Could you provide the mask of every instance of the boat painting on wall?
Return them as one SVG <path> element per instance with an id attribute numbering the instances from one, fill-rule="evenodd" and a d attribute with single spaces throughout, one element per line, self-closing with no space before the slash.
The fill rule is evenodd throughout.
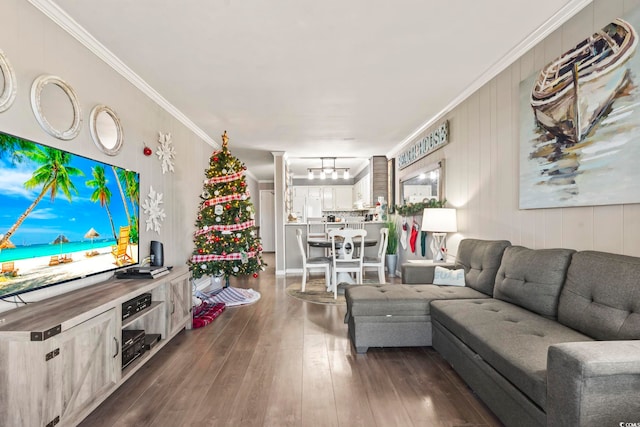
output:
<path id="1" fill-rule="evenodd" d="M 520 209 L 640 203 L 640 89 L 638 85 L 638 72 L 640 68 L 640 56 L 637 52 L 638 35 L 635 29 L 640 21 L 640 7 L 623 19 L 616 19 L 551 62 L 520 85 Z"/>

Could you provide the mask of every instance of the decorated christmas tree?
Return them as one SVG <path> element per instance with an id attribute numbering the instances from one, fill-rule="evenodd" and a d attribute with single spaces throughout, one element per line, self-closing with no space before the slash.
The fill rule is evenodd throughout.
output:
<path id="1" fill-rule="evenodd" d="M 220 277 L 225 276 L 225 286 L 229 285 L 229 276 L 250 275 L 257 279 L 259 270 L 264 270 L 265 265 L 262 260 L 262 247 L 256 232 L 254 207 L 250 199 L 244 174 L 246 167 L 240 160 L 231 155 L 228 149 L 228 139 L 226 130 L 222 136 L 222 149 L 214 152 L 211 156 L 204 183 L 194 237 L 195 248 L 192 256 L 188 263 L 192 268 L 193 278 L 199 278 L 206 275 Z"/>

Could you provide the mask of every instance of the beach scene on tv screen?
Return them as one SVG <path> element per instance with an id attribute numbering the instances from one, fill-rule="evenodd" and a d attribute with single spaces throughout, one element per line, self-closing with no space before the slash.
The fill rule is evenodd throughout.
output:
<path id="1" fill-rule="evenodd" d="M 131 171 L 0 132 L 0 260 L 3 269 L 0 275 L 0 297 L 17 294 L 138 263 L 139 174 Z"/>

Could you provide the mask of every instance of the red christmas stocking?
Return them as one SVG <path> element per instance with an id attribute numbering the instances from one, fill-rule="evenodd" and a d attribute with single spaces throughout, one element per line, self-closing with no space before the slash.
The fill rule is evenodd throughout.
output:
<path id="1" fill-rule="evenodd" d="M 416 243 L 418 235 L 418 229 L 415 223 L 414 223 L 412 227 L 409 244 L 410 243 L 411 252 L 415 253 L 416 247 Z"/>

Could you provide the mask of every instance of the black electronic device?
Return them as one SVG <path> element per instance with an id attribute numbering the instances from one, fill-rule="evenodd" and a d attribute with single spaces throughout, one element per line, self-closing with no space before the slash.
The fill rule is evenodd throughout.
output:
<path id="1" fill-rule="evenodd" d="M 131 363 L 145 352 L 145 330 L 122 330 L 122 369 L 124 369 Z"/>
<path id="2" fill-rule="evenodd" d="M 145 334 L 144 343 L 145 350 L 149 351 L 150 350 L 161 340 L 161 334 Z"/>
<path id="3" fill-rule="evenodd" d="M 144 293 L 122 304 L 122 321 L 133 315 L 151 306 L 152 298 L 150 293 Z"/>
<path id="4" fill-rule="evenodd" d="M 150 251 L 151 265 L 156 267 L 164 265 L 163 248 L 163 244 L 158 241 L 150 241 Z"/>
<path id="5" fill-rule="evenodd" d="M 132 267 L 128 269 L 117 272 L 115 276 L 119 279 L 151 279 L 159 277 L 170 273 L 170 267 L 160 266 L 149 266 L 147 267 Z"/>

